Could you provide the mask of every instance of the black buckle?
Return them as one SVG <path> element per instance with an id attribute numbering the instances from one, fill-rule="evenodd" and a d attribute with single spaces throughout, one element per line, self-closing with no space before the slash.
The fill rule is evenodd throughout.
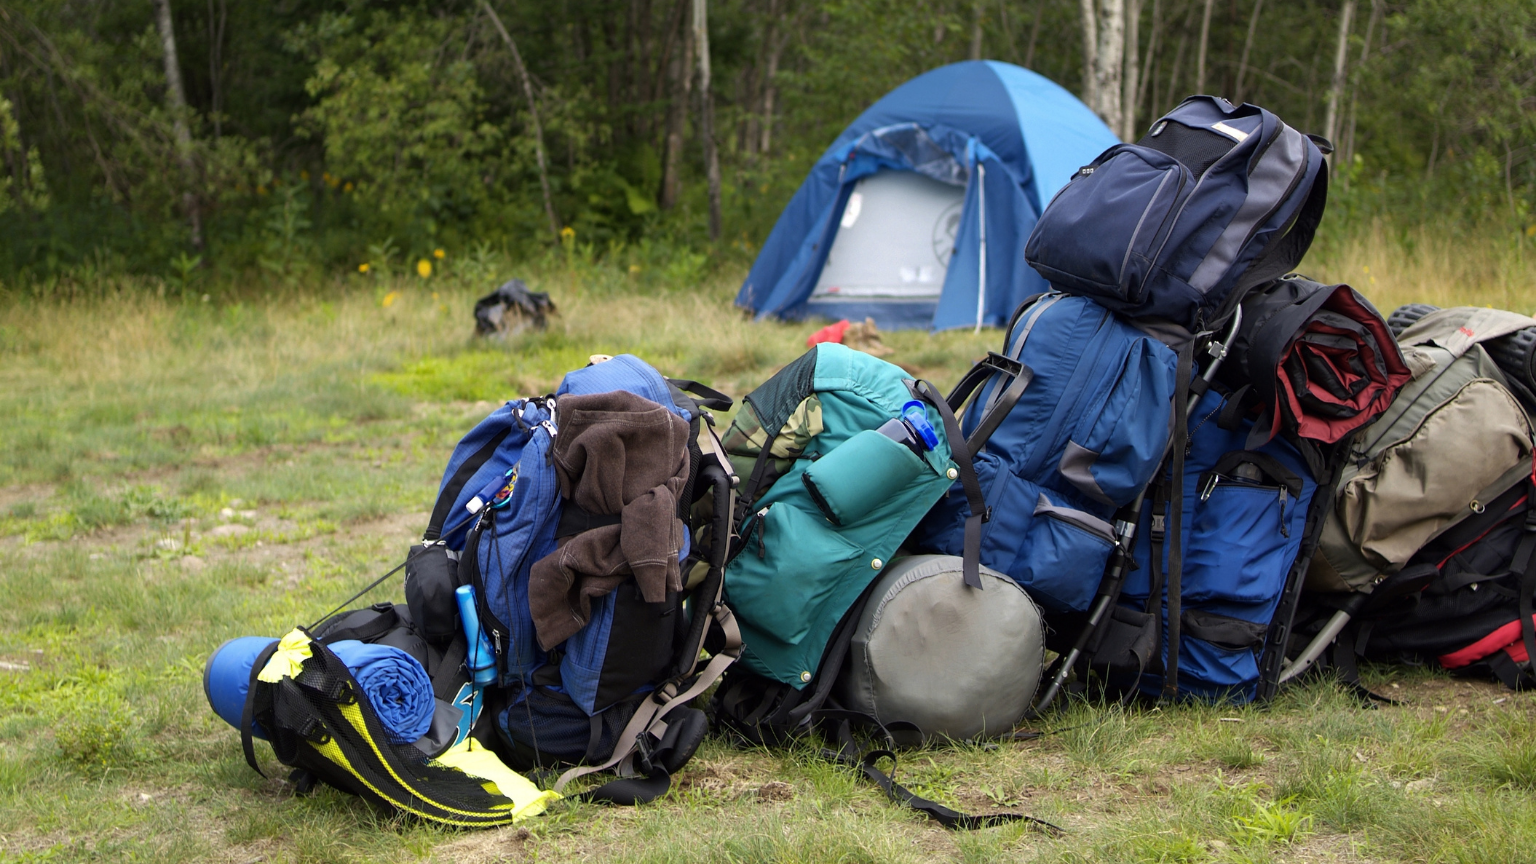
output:
<path id="1" fill-rule="evenodd" d="M 1158 513 L 1153 513 L 1152 518 L 1149 536 L 1151 541 L 1155 543 L 1159 543 L 1163 541 L 1165 537 L 1165 524 L 1166 518 L 1164 514 Z"/>
<path id="2" fill-rule="evenodd" d="M 1022 362 L 990 350 L 981 364 L 987 366 L 1010 376 L 1015 377 L 1023 373 L 1025 366 Z"/>

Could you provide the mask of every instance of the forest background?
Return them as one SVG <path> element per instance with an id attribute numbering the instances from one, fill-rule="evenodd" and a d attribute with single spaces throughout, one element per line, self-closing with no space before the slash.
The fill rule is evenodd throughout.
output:
<path id="1" fill-rule="evenodd" d="M 1536 8 L 1530 0 L 775 0 L 416 0 L 5 0 L 0 3 L 0 292 L 13 296 L 82 295 L 117 282 L 203 295 L 317 289 L 341 276 L 422 266 L 442 259 L 527 261 L 579 252 L 646 278 L 676 284 L 749 261 L 805 172 L 846 123 L 890 88 L 927 69 L 971 57 L 1024 64 L 1076 91 L 1127 140 L 1191 92 L 1212 92 L 1260 104 L 1339 145 L 1324 244 L 1371 224 L 1401 238 L 1474 234 L 1518 254 L 1536 241 Z"/>

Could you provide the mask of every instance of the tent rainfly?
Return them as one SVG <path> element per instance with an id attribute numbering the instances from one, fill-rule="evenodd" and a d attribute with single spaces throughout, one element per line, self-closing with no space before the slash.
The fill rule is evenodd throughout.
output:
<path id="1" fill-rule="evenodd" d="M 968 61 L 934 69 L 896 88 L 857 118 L 826 151 L 782 213 L 735 300 L 761 317 L 874 319 L 884 329 L 1002 326 L 1023 298 L 1047 289 L 1047 282 L 1024 263 L 1022 249 L 1042 209 L 1074 173 L 1119 140 L 1092 111 L 1068 91 L 1037 73 L 998 61 Z"/>

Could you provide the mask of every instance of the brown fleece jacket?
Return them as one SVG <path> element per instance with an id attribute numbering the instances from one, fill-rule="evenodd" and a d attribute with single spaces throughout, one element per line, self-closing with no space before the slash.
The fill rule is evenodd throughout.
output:
<path id="1" fill-rule="evenodd" d="M 562 498 L 594 514 L 620 516 L 620 524 L 597 527 L 561 540 L 557 550 L 532 565 L 529 587 L 530 609 L 540 645 L 550 651 L 589 623 L 592 600 L 611 592 L 633 574 L 645 602 L 664 602 L 668 591 L 682 590 L 678 558 L 685 528 L 677 516 L 677 498 L 687 480 L 689 423 L 665 408 L 636 394 L 619 391 L 601 394 L 561 396 L 556 403 L 560 427 L 551 453 Z"/>

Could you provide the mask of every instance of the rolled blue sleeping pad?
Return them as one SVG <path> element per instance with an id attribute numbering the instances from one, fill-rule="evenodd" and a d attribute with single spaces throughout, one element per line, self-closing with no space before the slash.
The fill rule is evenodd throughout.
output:
<path id="1" fill-rule="evenodd" d="M 436 702 L 430 679 L 420 662 L 403 650 L 385 645 L 372 645 L 353 640 L 345 640 L 327 646 L 348 667 L 393 742 L 403 744 L 412 743 L 426 734 L 430 728 Z M 254 660 L 278 639 L 249 636 L 228 640 L 211 655 L 205 666 L 204 692 L 215 713 L 233 728 L 239 728 L 248 692 Z M 265 740 L 269 736 L 253 721 L 251 734 Z"/>
<path id="2" fill-rule="evenodd" d="M 386 645 L 364 643 L 356 640 L 343 640 L 326 646 L 347 665 L 362 692 L 394 743 L 407 744 L 414 742 L 429 731 L 436 706 L 431 680 L 421 663 L 404 650 Z"/>
<path id="3" fill-rule="evenodd" d="M 212 653 L 205 665 L 203 681 L 205 695 L 216 714 L 231 726 L 238 729 L 242 718 L 254 662 L 265 649 L 279 640 L 271 637 L 246 636 L 228 640 Z M 267 736 L 257 723 L 252 722 L 252 735 L 265 740 Z"/>

